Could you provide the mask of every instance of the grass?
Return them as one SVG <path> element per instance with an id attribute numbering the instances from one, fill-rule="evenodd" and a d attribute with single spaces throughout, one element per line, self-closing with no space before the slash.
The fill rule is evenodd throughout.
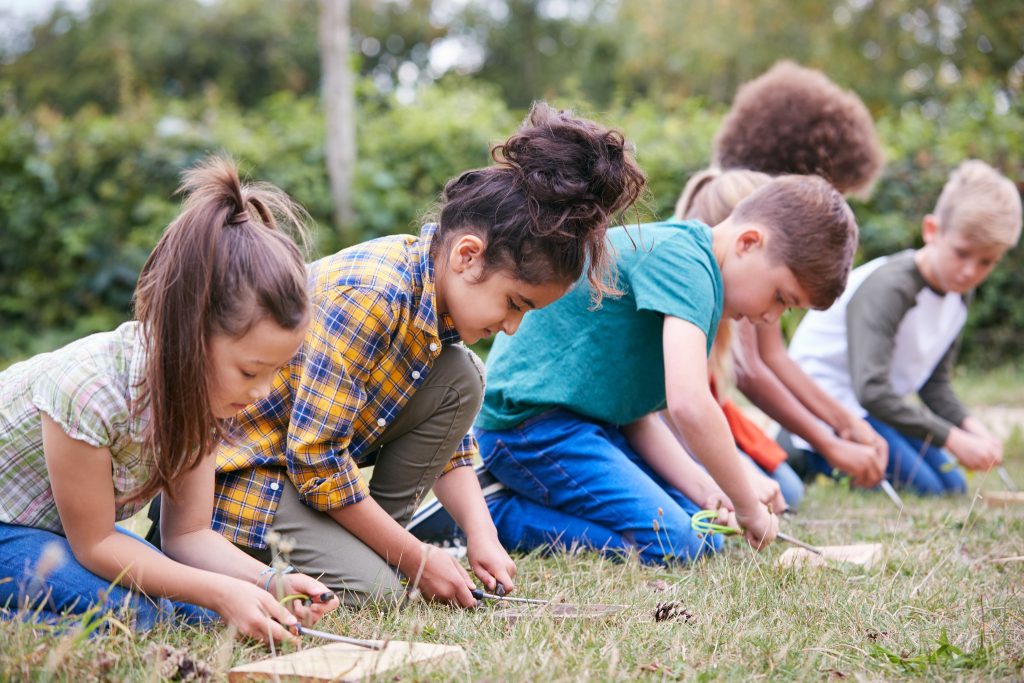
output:
<path id="1" fill-rule="evenodd" d="M 1024 508 L 987 510 L 974 495 L 979 489 L 1002 490 L 995 472 L 971 478 L 971 496 L 927 500 L 904 494 L 910 513 L 899 514 L 883 494 L 858 491 L 827 481 L 812 485 L 798 515 L 784 519 L 784 530 L 814 544 L 883 543 L 886 559 L 871 571 L 849 565 L 800 570 L 778 566 L 777 559 L 786 548 L 780 543 L 758 554 L 733 538 L 721 555 L 689 567 L 647 568 L 633 560 L 614 562 L 585 553 L 518 556 L 518 594 L 572 602 L 625 604 L 629 609 L 606 619 L 581 621 L 521 620 L 510 625 L 495 608 L 466 611 L 416 602 L 399 611 L 340 611 L 325 618 L 318 628 L 361 638 L 389 638 L 461 645 L 468 663 L 393 672 L 378 680 L 433 681 L 614 681 L 883 680 L 1019 680 L 1024 677 L 1024 562 L 993 561 L 1024 554 Z M 90 638 L 84 633 L 94 622 L 94 615 L 43 626 L 18 619 L 0 621 L 0 681 L 226 680 L 229 667 L 269 656 L 264 646 L 237 640 L 226 628 L 163 627 L 137 634 L 118 619 Z M 1024 485 L 1024 432 L 1017 426 L 1006 441 L 1007 467 L 1017 484 Z M 676 600 L 678 616 L 658 623 L 654 617 L 658 604 Z"/>
<path id="2" fill-rule="evenodd" d="M 957 367 L 954 377 L 954 387 L 959 397 L 967 406 L 1023 406 L 1024 398 L 1020 389 L 1024 381 L 1024 364 L 1017 362 L 986 370 Z"/>

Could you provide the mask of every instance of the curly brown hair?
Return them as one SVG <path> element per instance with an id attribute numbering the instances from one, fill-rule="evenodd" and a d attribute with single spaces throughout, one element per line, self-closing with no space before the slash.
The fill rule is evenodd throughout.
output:
<path id="1" fill-rule="evenodd" d="M 601 295 L 618 293 L 611 281 L 610 256 L 605 240 L 606 229 L 643 193 L 647 178 L 632 157 L 633 147 L 620 132 L 537 101 L 517 132 L 492 150 L 493 166 L 467 171 L 446 183 L 439 210 L 439 224 L 431 255 L 441 254 L 448 243 L 465 232 L 476 233 L 486 241 L 484 278 L 496 270 L 505 270 L 516 278 L 532 284 L 555 281 L 573 283 L 586 271 L 597 301 Z"/>
<path id="2" fill-rule="evenodd" d="M 791 61 L 780 61 L 759 77 L 742 85 L 738 90 L 731 108 L 716 134 L 712 153 L 715 164 L 723 168 L 745 168 L 771 174 L 813 174 L 825 177 L 843 194 L 866 195 L 883 167 L 883 152 L 870 114 L 863 102 L 854 92 L 843 90 L 820 71 L 803 67 Z"/>

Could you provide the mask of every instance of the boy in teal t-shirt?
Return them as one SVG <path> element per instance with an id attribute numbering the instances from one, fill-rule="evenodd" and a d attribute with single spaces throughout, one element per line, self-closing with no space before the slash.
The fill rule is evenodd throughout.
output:
<path id="1" fill-rule="evenodd" d="M 498 336 L 489 356 L 487 398 L 475 425 L 486 430 L 504 430 L 556 407 L 614 424 L 626 424 L 665 407 L 665 378 L 661 339 L 664 316 L 670 315 L 690 322 L 712 340 L 722 311 L 722 283 L 720 270 L 711 252 L 711 231 L 700 222 L 665 222 L 645 225 L 638 229 L 615 228 L 608 232 L 608 243 L 617 257 L 615 266 L 621 297 L 604 298 L 596 310 L 591 310 L 590 289 L 579 285 L 555 304 L 558 310 L 554 315 L 529 315 L 514 337 Z"/>
<path id="2" fill-rule="evenodd" d="M 707 352 L 721 317 L 774 321 L 788 306 L 828 307 L 843 289 L 857 243 L 856 223 L 847 204 L 829 184 L 818 178 L 796 176 L 772 180 L 739 204 L 732 215 L 713 230 L 698 222 L 664 222 L 608 232 L 616 254 L 615 273 L 621 296 L 592 305 L 591 291 L 584 283 L 551 306 L 526 316 L 515 337 L 499 337 L 489 355 L 485 401 L 475 429 L 486 468 L 504 490 L 488 500 L 503 545 L 524 549 L 551 542 L 621 551 L 636 549 L 644 562 L 687 561 L 718 547 L 717 537 L 700 538 L 690 527 L 690 516 L 701 507 L 722 510 L 721 518 L 742 528 L 749 543 L 757 548 L 769 544 L 777 532 L 777 519 L 753 486 L 707 382 Z M 708 469 L 694 463 L 687 449 Z"/>

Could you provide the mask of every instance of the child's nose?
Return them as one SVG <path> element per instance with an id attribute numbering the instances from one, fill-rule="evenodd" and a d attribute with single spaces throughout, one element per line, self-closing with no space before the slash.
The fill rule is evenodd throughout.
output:
<path id="1" fill-rule="evenodd" d="M 522 314 L 517 316 L 510 316 L 502 323 L 502 330 L 508 335 L 513 335 L 517 330 L 522 320 Z"/>

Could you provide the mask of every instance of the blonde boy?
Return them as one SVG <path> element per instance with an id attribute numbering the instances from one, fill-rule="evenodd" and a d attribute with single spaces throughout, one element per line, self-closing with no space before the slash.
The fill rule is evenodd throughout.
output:
<path id="1" fill-rule="evenodd" d="M 1004 254 L 1019 241 L 1022 218 L 1021 198 L 1012 182 L 981 161 L 962 162 L 947 182 L 933 212 L 922 220 L 924 247 L 873 260 L 852 272 L 846 292 L 828 311 L 808 313 L 798 329 L 789 351 L 804 370 L 850 409 L 859 411 L 889 444 L 888 477 L 925 495 L 965 491 L 963 474 L 947 465 L 952 462 L 943 449 L 972 471 L 992 468 L 1002 462 L 1002 445 L 970 414 L 952 391 L 951 376 L 959 339 L 973 290 L 987 278 Z M 812 464 L 821 471 L 828 469 L 821 456 L 812 456 Z M 906 400 L 914 392 L 921 398 L 921 405 Z"/>

